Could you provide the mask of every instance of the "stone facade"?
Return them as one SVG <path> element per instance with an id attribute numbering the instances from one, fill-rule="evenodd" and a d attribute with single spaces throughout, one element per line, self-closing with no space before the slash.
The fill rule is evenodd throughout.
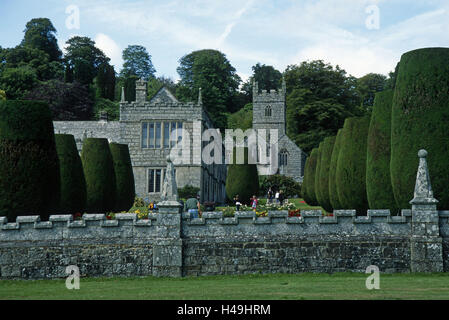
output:
<path id="1" fill-rule="evenodd" d="M 274 154 L 272 156 L 277 156 L 278 170 L 274 173 L 282 174 L 291 177 L 300 183 L 303 180 L 306 155 L 286 134 L 286 85 L 284 80 L 282 88 L 278 90 L 270 90 L 270 92 L 263 90 L 259 93 L 258 83 L 254 81 L 253 88 L 253 129 L 257 129 L 276 130 L 278 131 L 277 141 L 274 141 L 275 145 L 270 148 Z M 259 174 L 264 175 L 267 171 L 269 166 L 260 164 L 258 166 Z M 270 137 L 270 144 L 273 144 L 273 138 Z M 264 140 L 268 142 L 268 134 Z M 257 148 L 258 152 L 261 152 L 260 147 Z M 272 158 L 271 161 L 277 161 Z"/>
<path id="2" fill-rule="evenodd" d="M 228 218 L 217 212 L 205 212 L 201 218 L 192 219 L 188 213 L 180 214 L 175 194 L 167 193 L 167 199 L 159 204 L 159 213 L 150 215 L 148 220 L 138 220 L 136 214 L 118 214 L 116 220 L 106 220 L 104 214 L 84 214 L 82 221 L 73 221 L 72 216 L 51 216 L 49 222 L 40 222 L 38 216 L 18 217 L 16 223 L 8 223 L 5 217 L 0 217 L 0 279 L 33 279 L 66 277 L 65 268 L 70 265 L 78 265 L 82 276 L 185 276 L 260 273 L 340 272 L 345 271 L 364 272 L 369 265 L 377 265 L 381 272 L 449 272 L 449 212 L 436 210 L 425 158 L 426 153 L 421 151 L 412 209 L 402 210 L 401 216 L 391 216 L 389 210 L 369 210 L 366 216 L 356 216 L 355 210 L 336 210 L 332 217 L 323 217 L 320 210 L 302 211 L 300 217 L 289 217 L 287 212 L 269 212 L 268 217 L 257 217 L 255 212 L 237 212 L 234 217 Z"/>
<path id="3" fill-rule="evenodd" d="M 116 142 L 128 145 L 132 162 L 137 195 L 152 201 L 159 201 L 164 177 L 164 169 L 167 164 L 166 160 L 172 149 L 172 145 L 164 146 L 164 125 L 168 125 L 169 133 L 179 123 L 190 137 L 189 151 L 184 155 L 182 163 L 175 164 L 177 185 L 181 188 L 188 185 L 200 188 L 201 201 L 214 201 L 222 204 L 225 200 L 225 185 L 227 169 L 225 164 L 217 164 L 207 165 L 201 161 L 201 135 L 204 130 L 214 126 L 204 109 L 200 97 L 198 103 L 181 103 L 165 88 L 160 89 L 150 101 L 146 101 L 147 89 L 146 81 L 136 81 L 136 102 L 126 102 L 123 96 L 120 105 L 120 121 L 108 122 L 103 120 L 98 122 L 54 122 L 55 133 L 68 134 L 74 134 L 79 150 L 81 151 L 83 139 L 87 137 L 108 138 L 110 142 Z M 160 145 L 144 146 L 145 134 L 148 140 L 151 126 L 161 125 Z"/>

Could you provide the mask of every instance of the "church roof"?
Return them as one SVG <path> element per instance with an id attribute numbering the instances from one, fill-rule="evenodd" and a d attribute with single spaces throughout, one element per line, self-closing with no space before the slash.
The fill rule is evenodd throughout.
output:
<path id="1" fill-rule="evenodd" d="M 150 103 L 179 103 L 179 102 L 176 98 L 166 87 L 163 87 L 151 98 Z"/>

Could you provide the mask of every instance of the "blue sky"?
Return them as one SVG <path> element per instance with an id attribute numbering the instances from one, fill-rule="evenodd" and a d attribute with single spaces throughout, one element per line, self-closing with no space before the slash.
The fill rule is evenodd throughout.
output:
<path id="1" fill-rule="evenodd" d="M 386 74 L 393 69 L 404 52 L 423 47 L 449 47 L 449 4 L 447 0 L 279 0 L 192 0 L 188 1 L 174 0 L 157 1 L 125 0 L 94 1 L 82 0 L 2 0 L 0 16 L 0 47 L 13 47 L 21 41 L 26 22 L 33 18 L 48 17 L 57 29 L 58 44 L 63 48 L 66 41 L 73 35 L 90 36 L 112 60 L 118 72 L 122 66 L 121 51 L 129 45 L 136 44 L 145 46 L 151 55 L 157 74 L 179 79 L 176 69 L 182 56 L 196 50 L 205 49 L 217 49 L 224 52 L 243 80 L 251 76 L 251 67 L 258 62 L 273 66 L 282 71 L 289 65 L 308 60 L 321 59 L 343 68 L 350 74 L 359 77 L 370 72 Z M 70 6 L 76 6 L 80 13 L 80 29 L 68 29 L 66 21 L 69 17 L 65 10 Z M 373 7 L 378 8 L 379 28 L 368 28 L 366 21 L 372 21 L 373 11 L 366 10 Z"/>

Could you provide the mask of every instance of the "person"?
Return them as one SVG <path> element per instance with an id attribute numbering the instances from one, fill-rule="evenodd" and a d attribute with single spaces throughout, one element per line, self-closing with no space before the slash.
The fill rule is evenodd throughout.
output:
<path id="1" fill-rule="evenodd" d="M 275 195 L 276 203 L 279 204 L 279 196 L 280 194 L 278 190 Z"/>
<path id="2" fill-rule="evenodd" d="M 268 203 L 272 203 L 273 197 L 273 192 L 271 187 L 269 187 L 269 189 L 267 193 L 267 197 Z"/>
<path id="3" fill-rule="evenodd" d="M 280 190 L 279 195 L 279 202 L 281 206 L 284 204 L 285 197 L 283 192 L 284 191 Z"/>
<path id="4" fill-rule="evenodd" d="M 190 214 L 192 218 L 199 218 L 199 214 L 201 210 L 201 206 L 199 201 L 198 198 L 193 197 L 188 198 L 184 205 L 184 211 L 186 211 Z"/>
<path id="5" fill-rule="evenodd" d="M 239 211 L 241 204 L 239 197 L 239 195 L 236 195 L 234 198 L 234 202 L 236 207 L 236 211 Z"/>
<path id="6" fill-rule="evenodd" d="M 256 211 L 258 203 L 258 200 L 256 196 L 254 195 L 251 200 L 251 206 L 254 211 Z"/>

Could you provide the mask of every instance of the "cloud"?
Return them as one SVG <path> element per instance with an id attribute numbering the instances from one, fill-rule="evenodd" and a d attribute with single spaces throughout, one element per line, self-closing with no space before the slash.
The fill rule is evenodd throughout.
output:
<path id="1" fill-rule="evenodd" d="M 108 36 L 106 34 L 100 33 L 96 35 L 95 39 L 96 47 L 97 47 L 103 51 L 111 60 L 110 64 L 115 66 L 117 67 L 121 67 L 123 63 L 122 56 L 122 50 L 117 43 Z"/>

